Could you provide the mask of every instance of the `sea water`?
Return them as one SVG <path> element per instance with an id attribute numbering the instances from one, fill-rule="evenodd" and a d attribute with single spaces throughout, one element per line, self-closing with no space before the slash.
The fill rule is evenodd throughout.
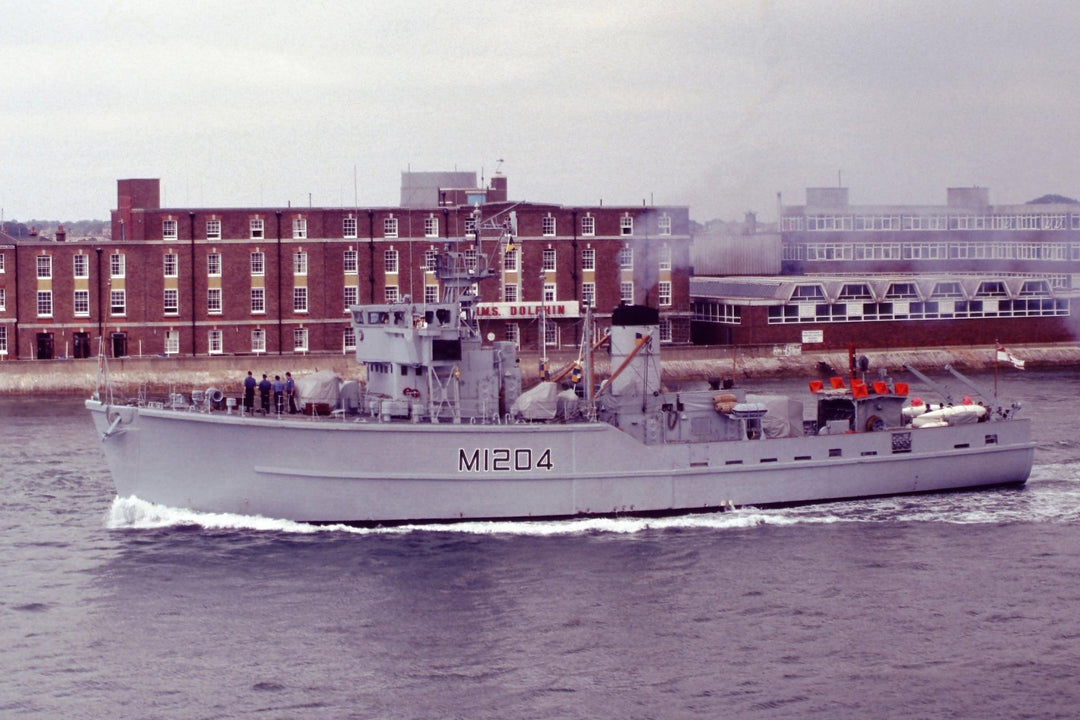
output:
<path id="1" fill-rule="evenodd" d="M 115 496 L 90 420 L 77 398 L 0 397 L 0 427 L 3 431 L 0 521 L 0 644 L 0 718 L 664 718 L 1075 717 L 1080 699 L 1080 446 L 1076 408 L 1080 380 L 1074 372 L 1009 372 L 1002 396 L 1022 401 L 1038 441 L 1035 470 L 1026 488 L 907 497 L 658 519 L 607 519 L 366 529 L 314 526 L 271 519 L 194 513 Z M 802 383 L 770 381 L 766 390 L 802 392 Z"/>

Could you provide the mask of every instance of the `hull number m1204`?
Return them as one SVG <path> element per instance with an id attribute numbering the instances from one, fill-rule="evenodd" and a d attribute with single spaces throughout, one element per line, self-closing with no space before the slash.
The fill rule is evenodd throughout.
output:
<path id="1" fill-rule="evenodd" d="M 523 472 L 535 469 L 552 470 L 553 466 L 550 449 L 536 450 L 529 448 L 485 448 L 471 450 L 459 449 L 458 472 Z"/>

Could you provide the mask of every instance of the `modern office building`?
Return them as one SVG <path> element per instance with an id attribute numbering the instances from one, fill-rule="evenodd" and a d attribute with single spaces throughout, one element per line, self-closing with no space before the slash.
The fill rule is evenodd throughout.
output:
<path id="1" fill-rule="evenodd" d="M 854 345 L 865 348 L 880 347 L 1074 341 L 1080 328 L 1072 301 L 1080 292 L 1074 278 L 1080 277 L 1080 204 L 1063 201 L 991 206 L 987 188 L 948 188 L 945 206 L 862 206 L 849 204 L 847 188 L 808 188 L 806 205 L 780 207 L 780 274 L 740 275 L 723 272 L 711 277 L 695 277 L 691 283 L 695 342 L 730 344 L 800 344 L 828 349 Z M 744 242 L 756 243 L 752 234 Z"/>

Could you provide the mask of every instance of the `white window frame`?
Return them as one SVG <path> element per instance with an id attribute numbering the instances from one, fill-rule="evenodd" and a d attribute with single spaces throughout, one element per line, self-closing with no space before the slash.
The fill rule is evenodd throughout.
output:
<path id="1" fill-rule="evenodd" d="M 110 292 L 110 315 L 115 316 L 126 316 L 126 291 L 123 289 L 112 289 Z"/>
<path id="2" fill-rule="evenodd" d="M 556 218 L 551 214 L 545 216 L 541 219 L 542 225 L 542 236 L 547 237 L 552 237 L 556 236 Z"/>
<path id="3" fill-rule="evenodd" d="M 178 239 L 178 224 L 176 220 L 164 220 L 162 223 L 162 237 L 166 240 L 174 240 Z"/>
<path id="4" fill-rule="evenodd" d="M 358 274 L 358 250 L 351 249 L 343 251 L 343 273 L 349 275 L 354 275 Z"/>
<path id="5" fill-rule="evenodd" d="M 126 277 L 126 257 L 123 253 L 115 252 L 110 255 L 109 261 L 110 263 L 110 278 L 118 279 Z"/>
<path id="6" fill-rule="evenodd" d="M 208 331 L 208 355 L 219 355 L 223 353 L 223 331 L 219 329 L 213 329 Z"/>
<path id="7" fill-rule="evenodd" d="M 658 284 L 658 305 L 661 307 L 670 307 L 672 304 L 672 283 L 669 281 L 660 281 Z"/>
<path id="8" fill-rule="evenodd" d="M 307 239 L 308 235 L 308 229 L 307 218 L 301 217 L 294 217 L 292 221 L 293 231 L 292 239 Z"/>
<path id="9" fill-rule="evenodd" d="M 624 246 L 619 249 L 617 258 L 618 264 L 620 269 L 633 269 L 634 265 L 634 255 L 633 248 L 629 246 Z"/>
<path id="10" fill-rule="evenodd" d="M 174 253 L 165 253 L 163 256 L 163 271 L 164 277 L 171 278 L 178 277 L 178 254 Z"/>
<path id="11" fill-rule="evenodd" d="M 659 259 L 658 260 L 658 266 L 660 270 L 671 270 L 672 264 L 672 248 L 668 245 L 662 245 L 658 250 Z"/>
<path id="12" fill-rule="evenodd" d="M 86 289 L 75 289 L 73 296 L 73 312 L 75 317 L 90 317 L 90 292 Z"/>
<path id="13" fill-rule="evenodd" d="M 179 355 L 180 339 L 180 332 L 177 330 L 166 330 L 164 334 L 164 355 Z"/>
<path id="14" fill-rule="evenodd" d="M 77 278 L 84 279 L 89 277 L 89 256 L 82 253 L 80 253 L 73 256 L 73 277 Z"/>
<path id="15" fill-rule="evenodd" d="M 581 233 L 583 237 L 591 237 L 595 236 L 595 217 L 591 215 L 586 215 L 581 218 Z"/>
<path id="16" fill-rule="evenodd" d="M 348 239 L 354 239 L 358 237 L 357 232 L 358 226 L 357 217 L 350 215 L 343 218 L 342 231 L 343 238 Z"/>
<path id="17" fill-rule="evenodd" d="M 634 303 L 634 283 L 632 282 L 624 281 L 620 283 L 620 301 L 628 303 Z"/>
<path id="18" fill-rule="evenodd" d="M 596 250 L 593 248 L 587 248 L 582 251 L 581 263 L 582 263 L 582 271 L 595 271 L 596 267 Z"/>
<path id="19" fill-rule="evenodd" d="M 266 352 L 266 331 L 263 329 L 253 329 L 251 332 L 251 352 L 257 354 L 261 354 Z"/>
<path id="20" fill-rule="evenodd" d="M 37 317 L 46 318 L 53 316 L 53 311 L 52 290 L 38 290 L 36 297 L 36 301 Z"/>
<path id="21" fill-rule="evenodd" d="M 355 285 L 346 285 L 344 288 L 344 312 L 349 312 L 350 306 L 358 304 L 359 300 L 359 287 Z"/>
<path id="22" fill-rule="evenodd" d="M 249 233 L 250 239 L 257 240 L 265 239 L 265 226 L 262 218 L 251 218 L 249 222 Z"/>
<path id="23" fill-rule="evenodd" d="M 252 251 L 250 255 L 251 276 L 265 276 L 265 253 L 262 251 Z"/>
<path id="24" fill-rule="evenodd" d="M 293 254 L 293 272 L 294 276 L 308 276 L 308 253 L 305 251 L 298 251 Z"/>
<path id="25" fill-rule="evenodd" d="M 222 227 L 220 219 L 208 219 L 206 222 L 206 240 L 220 240 L 222 236 Z"/>
<path id="26" fill-rule="evenodd" d="M 221 253 L 215 252 L 207 253 L 207 273 L 208 277 L 221 277 L 222 273 L 222 262 Z"/>
<path id="27" fill-rule="evenodd" d="M 542 297 L 543 302 L 557 302 L 557 283 L 553 282 L 543 284 Z"/>
<path id="28" fill-rule="evenodd" d="M 222 288 L 214 288 L 212 287 L 207 289 L 207 314 L 212 315 L 221 315 L 223 298 Z"/>
<path id="29" fill-rule="evenodd" d="M 266 295 L 264 287 L 252 287 L 250 293 L 250 309 L 251 314 L 266 314 Z"/>
<path id="30" fill-rule="evenodd" d="M 399 299 L 399 287 L 395 284 L 385 286 L 384 291 L 384 301 L 389 304 L 397 303 Z"/>
<path id="31" fill-rule="evenodd" d="M 309 313 L 309 305 L 308 288 L 305 286 L 295 286 L 293 289 L 293 313 Z"/>
<path id="32" fill-rule="evenodd" d="M 632 236 L 634 233 L 634 217 L 628 214 L 624 214 L 620 219 L 620 235 L 625 236 Z"/>
<path id="33" fill-rule="evenodd" d="M 52 279 L 52 256 L 45 254 L 36 256 L 36 275 L 38 279 Z"/>
<path id="34" fill-rule="evenodd" d="M 557 251 L 553 248 L 547 248 L 542 251 L 542 270 L 546 272 L 554 272 L 557 268 Z"/>
<path id="35" fill-rule="evenodd" d="M 399 270 L 399 255 L 397 250 L 393 249 L 384 250 L 384 273 L 389 274 L 398 274 Z"/>
<path id="36" fill-rule="evenodd" d="M 663 214 L 658 217 L 658 233 L 662 236 L 670 236 L 672 233 L 672 220 L 671 215 Z"/>
<path id="37" fill-rule="evenodd" d="M 582 282 L 582 304 L 587 307 L 596 308 L 596 286 L 595 282 Z"/>
<path id="38" fill-rule="evenodd" d="M 174 288 L 165 288 L 163 294 L 163 315 L 170 316 L 175 316 L 179 315 L 179 290 Z M 170 302 L 171 295 L 171 304 Z"/>
<path id="39" fill-rule="evenodd" d="M 399 227 L 398 218 L 390 216 L 383 219 L 383 237 L 393 239 L 399 237 Z"/>
<path id="40" fill-rule="evenodd" d="M 437 217 L 428 215 L 428 217 L 424 219 L 424 231 L 425 237 L 431 238 L 439 236 L 439 222 Z"/>
<path id="41" fill-rule="evenodd" d="M 309 333 L 308 328 L 294 328 L 293 333 L 293 348 L 294 352 L 307 353 L 309 348 Z"/>

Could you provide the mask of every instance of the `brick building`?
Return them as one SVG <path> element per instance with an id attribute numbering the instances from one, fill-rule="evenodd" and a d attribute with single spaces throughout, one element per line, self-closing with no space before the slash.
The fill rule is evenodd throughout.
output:
<path id="1" fill-rule="evenodd" d="M 0 358 L 86 357 L 97 353 L 97 338 L 105 338 L 108 355 L 348 353 L 355 344 L 347 310 L 350 304 L 404 299 L 434 301 L 442 292 L 433 271 L 435 254 L 449 244 L 467 253 L 499 253 L 497 278 L 482 286 L 482 333 L 532 346 L 540 341 L 537 314 L 543 305 L 549 318 L 544 341 L 555 348 L 578 343 L 584 304 L 595 307 L 601 325 L 621 301 L 644 303 L 661 309 L 663 341 L 689 342 L 689 210 L 684 207 L 574 207 L 509 201 L 505 176 L 497 174 L 487 188 L 448 188 L 403 208 L 161 208 L 158 179 L 119 179 L 117 208 L 112 213 L 112 239 L 98 243 L 0 237 Z M 501 250 L 496 242 L 502 228 L 512 228 L 514 244 Z"/>

